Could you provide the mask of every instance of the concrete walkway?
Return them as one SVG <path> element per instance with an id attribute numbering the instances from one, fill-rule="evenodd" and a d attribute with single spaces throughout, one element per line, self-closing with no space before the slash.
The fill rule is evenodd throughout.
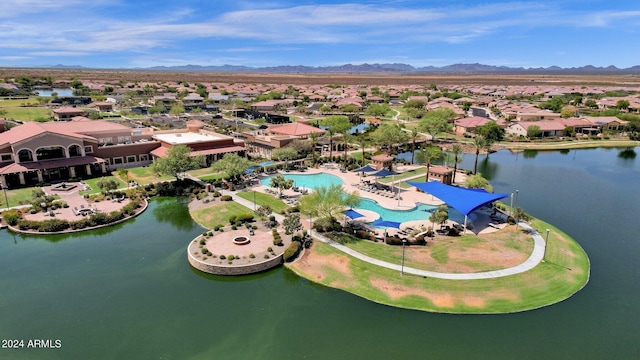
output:
<path id="1" fill-rule="evenodd" d="M 534 248 L 529 258 L 519 265 L 509 268 L 499 270 L 475 273 L 443 273 L 417 269 L 388 262 L 373 258 L 353 250 L 330 239 L 316 232 L 312 232 L 312 237 L 325 243 L 349 255 L 366 262 L 400 272 L 403 271 L 408 274 L 426 277 L 451 280 L 471 280 L 495 278 L 509 276 L 525 272 L 531 270 L 543 260 L 546 244 L 542 236 L 527 224 L 520 222 L 519 226 L 528 231 L 532 234 L 534 241 Z M 233 200 L 246 207 L 251 209 L 255 208 L 253 202 L 244 199 L 237 196 L 233 192 L 232 196 Z M 274 214 L 279 223 L 284 219 L 284 215 Z"/>

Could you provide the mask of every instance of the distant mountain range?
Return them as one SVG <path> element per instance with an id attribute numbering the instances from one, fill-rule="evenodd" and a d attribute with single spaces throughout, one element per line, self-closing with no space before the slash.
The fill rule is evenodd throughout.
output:
<path id="1" fill-rule="evenodd" d="M 589 65 L 578 67 L 564 68 L 556 66 L 531 68 L 486 65 L 477 63 L 467 64 L 456 64 L 439 67 L 434 66 L 416 67 L 406 64 L 397 63 L 387 64 L 364 64 L 358 65 L 348 64 L 336 66 L 322 66 L 318 67 L 298 65 L 294 66 L 289 65 L 269 67 L 252 67 L 232 65 L 210 66 L 193 65 L 175 66 L 160 66 L 144 68 L 132 68 L 128 70 L 173 71 L 204 72 L 280 73 L 285 74 L 382 74 L 386 73 L 407 74 L 485 74 L 489 73 L 500 74 L 534 73 L 543 74 L 554 73 L 577 74 L 640 74 L 640 64 L 627 68 L 619 68 L 615 66 L 599 67 Z M 86 67 L 78 66 L 56 65 L 49 68 L 78 69 L 89 69 Z"/>

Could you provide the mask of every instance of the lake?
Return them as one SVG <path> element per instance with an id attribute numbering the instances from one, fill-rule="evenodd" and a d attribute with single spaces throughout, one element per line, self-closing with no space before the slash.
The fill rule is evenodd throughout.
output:
<path id="1" fill-rule="evenodd" d="M 50 97 L 55 92 L 60 97 L 74 96 L 73 95 L 73 89 L 65 88 L 54 88 L 50 89 L 36 89 L 35 91 L 37 92 L 38 96 Z"/>
<path id="2" fill-rule="evenodd" d="M 373 303 L 350 294 L 311 283 L 283 267 L 251 276 L 223 277 L 203 274 L 189 267 L 185 250 L 188 242 L 204 230 L 190 220 L 184 199 L 154 199 L 145 213 L 133 220 L 110 228 L 72 235 L 48 236 L 23 236 L 0 230 L 0 339 L 61 339 L 61 349 L 0 349 L 0 358 L 23 359 L 115 358 L 136 359 L 395 359 L 399 358 L 508 359 L 631 359 L 640 356 L 638 335 L 640 292 L 640 272 L 637 212 L 639 206 L 640 160 L 618 149 L 594 149 L 565 152 L 531 152 L 516 155 L 504 150 L 479 159 L 479 171 L 490 178 L 496 192 L 518 192 L 518 204 L 528 212 L 563 229 L 582 245 L 592 261 L 591 280 L 583 290 L 562 303 L 532 311 L 505 315 L 445 315 L 393 308 Z M 461 167 L 472 168 L 474 156 L 466 154 Z"/>

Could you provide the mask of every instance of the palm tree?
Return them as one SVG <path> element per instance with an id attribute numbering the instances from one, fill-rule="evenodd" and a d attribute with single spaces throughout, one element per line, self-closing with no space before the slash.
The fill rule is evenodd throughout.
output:
<path id="1" fill-rule="evenodd" d="M 438 159 L 442 157 L 442 149 L 437 146 L 423 146 L 418 154 L 418 161 L 427 165 L 427 169 L 425 181 L 428 182 L 429 180 L 429 172 L 432 161 Z"/>
<path id="2" fill-rule="evenodd" d="M 355 137 L 355 141 L 360 147 L 362 151 L 362 166 L 365 166 L 365 150 L 366 146 L 370 141 L 364 133 L 361 133 L 361 134 Z"/>
<path id="3" fill-rule="evenodd" d="M 484 137 L 480 135 L 479 135 L 475 137 L 473 141 L 473 145 L 475 149 L 474 175 L 475 174 L 477 173 L 477 166 L 478 158 L 480 151 L 480 150 L 484 148 L 486 142 Z"/>
<path id="4" fill-rule="evenodd" d="M 460 159 L 458 156 L 462 151 L 461 145 L 457 143 L 452 145 L 451 149 L 450 149 L 452 153 L 454 158 L 453 157 L 454 169 L 452 182 L 455 183 L 455 179 L 457 170 L 457 165 Z"/>
<path id="5" fill-rule="evenodd" d="M 412 151 L 411 164 L 414 164 L 415 148 L 416 138 L 417 138 L 419 134 L 417 129 L 416 128 L 412 128 L 410 136 L 412 140 Z"/>
<path id="6" fill-rule="evenodd" d="M 312 165 L 315 166 L 316 162 L 315 152 L 317 140 L 319 135 L 315 132 L 311 132 L 309 135 L 310 141 L 311 139 L 312 149 Z"/>
<path id="7" fill-rule="evenodd" d="M 330 128 L 328 128 L 327 131 L 328 137 L 329 135 L 330 148 L 329 163 L 333 162 L 332 156 L 333 148 L 333 137 L 335 133 L 335 131 Z"/>

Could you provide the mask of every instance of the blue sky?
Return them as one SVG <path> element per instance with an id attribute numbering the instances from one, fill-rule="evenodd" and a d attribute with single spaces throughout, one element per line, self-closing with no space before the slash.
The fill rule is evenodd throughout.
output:
<path id="1" fill-rule="evenodd" d="M 640 1 L 549 0 L 529 1 L 414 1 L 410 0 L 322 1 L 113 0 L 3 0 L 0 11 L 0 66 L 47 66 L 59 64 L 107 68 L 187 65 L 243 65 L 252 67 L 286 65 L 321 66 L 372 63 L 403 63 L 415 66 L 440 66 L 458 63 L 477 63 L 514 67 L 581 66 L 586 65 L 627 67 L 640 64 Z"/>

